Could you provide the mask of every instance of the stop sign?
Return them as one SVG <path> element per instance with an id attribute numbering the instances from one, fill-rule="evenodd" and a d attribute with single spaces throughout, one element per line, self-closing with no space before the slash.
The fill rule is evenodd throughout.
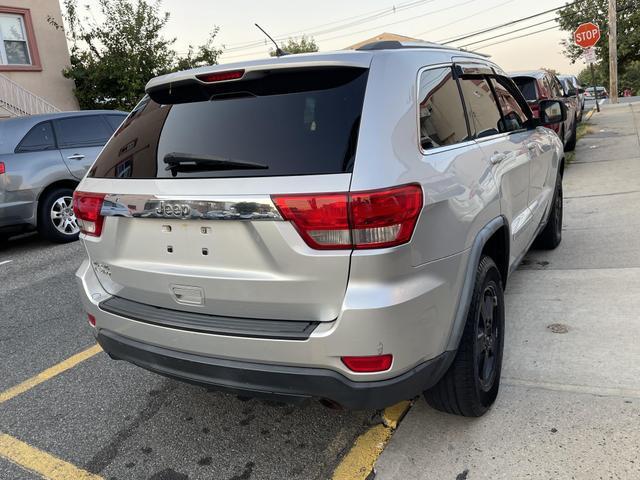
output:
<path id="1" fill-rule="evenodd" d="M 591 22 L 581 24 L 575 31 L 574 34 L 574 40 L 576 44 L 584 48 L 588 48 L 593 46 L 599 41 L 600 37 L 600 31 L 599 27 L 595 24 Z"/>

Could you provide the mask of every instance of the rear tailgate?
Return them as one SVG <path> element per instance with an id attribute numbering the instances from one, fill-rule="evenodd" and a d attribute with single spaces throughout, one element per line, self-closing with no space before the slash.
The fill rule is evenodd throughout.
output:
<path id="1" fill-rule="evenodd" d="M 105 194 L 102 210 L 104 221 L 101 236 L 85 235 L 85 245 L 102 286 L 115 296 L 153 306 L 219 316 L 261 319 L 331 321 L 339 315 L 347 283 L 351 250 L 316 250 L 309 247 L 291 223 L 284 221 L 272 201 L 270 195 L 349 191 L 367 75 L 365 68 L 328 68 L 280 70 L 235 83 L 225 81 L 224 90 L 198 84 L 193 102 L 183 88 L 180 104 L 159 104 L 147 98 L 129 116 L 99 157 L 78 190 Z M 204 90 L 208 100 L 197 96 Z"/>

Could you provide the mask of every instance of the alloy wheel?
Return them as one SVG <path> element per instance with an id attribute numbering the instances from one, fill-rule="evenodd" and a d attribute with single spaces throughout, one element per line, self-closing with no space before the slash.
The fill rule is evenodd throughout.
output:
<path id="1" fill-rule="evenodd" d="M 73 209 L 72 203 L 73 201 L 71 196 L 64 196 L 57 199 L 53 204 L 50 211 L 50 215 L 51 221 L 55 228 L 62 234 L 71 236 L 76 234 L 80 231 Z"/>
<path id="2" fill-rule="evenodd" d="M 478 319 L 476 329 L 476 353 L 477 375 L 480 387 L 485 393 L 492 389 L 495 379 L 498 365 L 498 351 L 500 344 L 500 340 L 498 302 L 498 298 L 496 286 L 494 282 L 490 282 L 486 287 L 480 299 L 481 303 L 478 314 Z"/>

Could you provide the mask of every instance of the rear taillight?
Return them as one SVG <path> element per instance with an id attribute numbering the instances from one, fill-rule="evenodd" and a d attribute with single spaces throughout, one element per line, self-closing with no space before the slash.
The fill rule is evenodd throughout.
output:
<path id="1" fill-rule="evenodd" d="M 393 356 L 390 354 L 382 354 L 384 355 L 368 356 L 345 356 L 341 357 L 342 362 L 353 372 L 367 373 L 378 372 L 389 370 L 392 364 Z"/>
<path id="2" fill-rule="evenodd" d="M 0 162 L 0 174 L 4 174 L 6 170 L 5 171 L 5 166 L 4 162 Z"/>
<path id="3" fill-rule="evenodd" d="M 87 235 L 98 237 L 101 235 L 104 218 L 101 214 L 102 205 L 106 194 L 75 191 L 73 197 L 73 209 L 81 231 Z"/>
<path id="4" fill-rule="evenodd" d="M 306 243 L 314 249 L 349 249 L 384 248 L 406 243 L 411 238 L 417 219 L 422 208 L 422 188 L 418 185 L 406 185 L 382 190 L 345 193 L 290 195 L 273 195 L 272 199 L 285 220 L 291 221 Z"/>
<path id="5" fill-rule="evenodd" d="M 530 104 L 530 108 L 535 119 L 539 117 L 539 105 L 536 103 L 532 103 L 534 104 Z"/>
<path id="6" fill-rule="evenodd" d="M 96 325 L 96 320 L 95 316 L 91 314 L 87 314 L 88 322 L 92 327 L 95 327 Z"/>

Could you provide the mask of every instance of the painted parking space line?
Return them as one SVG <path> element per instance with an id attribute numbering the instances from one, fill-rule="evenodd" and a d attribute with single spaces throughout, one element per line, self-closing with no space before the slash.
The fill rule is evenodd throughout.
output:
<path id="1" fill-rule="evenodd" d="M 0 261 L 0 266 L 7 264 L 13 261 L 11 260 L 6 260 L 4 261 Z"/>
<path id="2" fill-rule="evenodd" d="M 358 437 L 351 449 L 342 460 L 334 472 L 332 478 L 334 480 L 364 480 L 369 478 L 375 463 L 389 441 L 400 422 L 406 414 L 411 406 L 411 401 L 403 401 L 390 407 L 386 408 L 382 414 L 382 423 L 374 426 Z"/>
<path id="3" fill-rule="evenodd" d="M 0 404 L 5 402 L 58 375 L 84 361 L 102 351 L 101 347 L 97 344 L 80 352 L 53 366 L 15 386 L 8 389 L 0 393 Z"/>
<path id="4" fill-rule="evenodd" d="M 6 434 L 0 433 L 0 458 L 4 458 L 24 469 L 28 470 L 37 474 L 48 480 L 102 480 L 102 477 L 92 474 L 58 458 Z"/>

